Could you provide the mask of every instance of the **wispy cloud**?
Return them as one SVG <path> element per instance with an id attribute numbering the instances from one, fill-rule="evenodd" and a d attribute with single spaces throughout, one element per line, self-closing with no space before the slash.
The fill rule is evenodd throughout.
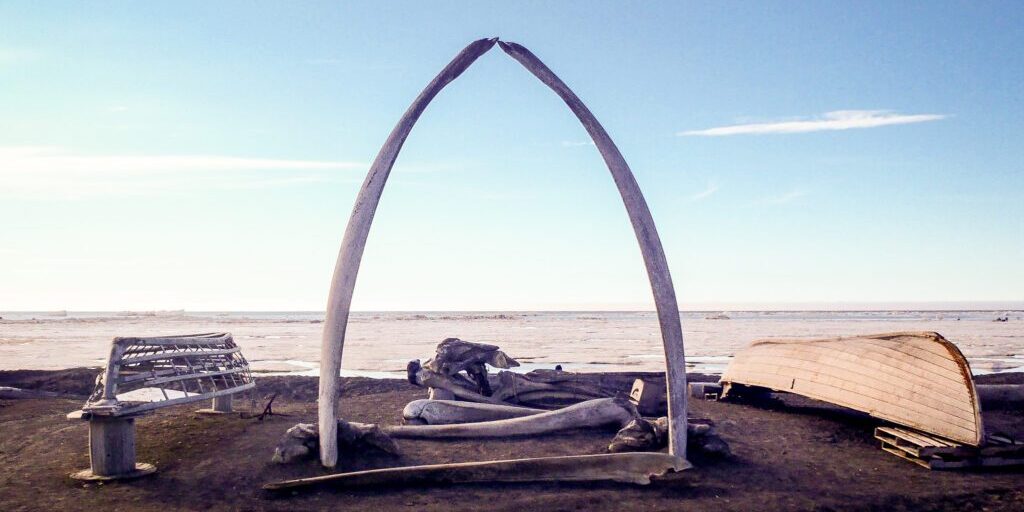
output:
<path id="1" fill-rule="evenodd" d="M 704 190 L 696 193 L 689 196 L 689 200 L 694 202 L 703 200 L 711 196 L 716 193 L 719 189 L 718 185 L 714 183 L 709 183 L 708 187 Z"/>
<path id="2" fill-rule="evenodd" d="M 359 162 L 255 158 L 213 155 L 90 155 L 76 154 L 49 147 L 0 147 L 0 195 L 37 199 L 74 199 L 97 196 L 150 194 L 199 189 L 265 188 L 358 178 L 367 165 Z"/>
<path id="3" fill-rule="evenodd" d="M 595 145 L 593 141 L 571 141 L 565 140 L 560 143 L 564 147 L 574 147 L 591 146 Z"/>
<path id="4" fill-rule="evenodd" d="M 765 197 L 756 202 L 756 204 L 765 205 L 778 205 L 790 203 L 809 194 L 803 190 L 796 189 L 780 195 Z"/>
<path id="5" fill-rule="evenodd" d="M 750 134 L 785 134 L 843 130 L 909 124 L 940 120 L 948 117 L 943 114 L 901 114 L 886 110 L 840 110 L 825 113 L 817 117 L 769 122 L 739 124 L 696 130 L 677 132 L 678 136 L 724 136 Z"/>

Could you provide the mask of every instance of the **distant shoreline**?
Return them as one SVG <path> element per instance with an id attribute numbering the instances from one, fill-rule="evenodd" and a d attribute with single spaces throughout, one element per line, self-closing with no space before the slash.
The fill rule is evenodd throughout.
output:
<path id="1" fill-rule="evenodd" d="M 27 315 L 34 314 L 54 316 L 60 314 L 77 314 L 123 316 L 133 316 L 187 314 L 202 315 L 247 314 L 267 314 L 322 315 L 325 311 L 315 310 L 0 310 L 0 316 L 7 314 Z M 979 313 L 1024 313 L 1024 304 L 1015 307 L 1003 308 L 948 308 L 944 309 L 922 308 L 843 309 L 746 309 L 726 308 L 704 309 L 688 309 L 680 310 L 680 314 L 719 313 L 723 312 L 742 313 L 875 313 L 898 312 L 947 313 L 956 312 Z M 580 309 L 544 310 L 352 310 L 354 314 L 529 314 L 589 313 L 600 314 L 656 313 L 656 310 Z"/>

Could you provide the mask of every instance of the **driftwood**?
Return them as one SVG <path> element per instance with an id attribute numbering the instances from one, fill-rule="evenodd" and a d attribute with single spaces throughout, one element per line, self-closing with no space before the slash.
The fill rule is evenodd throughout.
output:
<path id="1" fill-rule="evenodd" d="M 460 438 L 501 438 L 515 436 L 543 434 L 576 429 L 612 426 L 621 428 L 637 417 L 635 409 L 627 400 L 604 398 L 584 402 L 561 409 L 522 417 L 473 423 L 437 425 L 408 425 L 384 427 L 384 432 L 396 438 L 441 439 Z"/>
<path id="2" fill-rule="evenodd" d="M 572 481 L 577 482 L 616 482 L 646 485 L 654 479 L 687 469 L 691 466 L 684 459 L 665 453 L 618 453 L 612 454 L 550 457 L 494 461 L 414 466 L 342 473 L 266 484 L 263 488 L 270 491 L 286 491 L 319 486 L 338 488 L 364 488 L 374 486 L 390 487 L 408 485 L 475 483 Z"/>
<path id="3" fill-rule="evenodd" d="M 357 196 L 340 248 L 329 293 L 321 348 L 318 422 L 326 438 L 320 447 L 321 464 L 333 468 L 337 463 L 337 448 L 334 431 L 337 427 L 337 399 L 344 342 L 354 288 L 369 231 L 387 179 L 405 141 L 419 117 L 437 94 L 498 42 L 496 38 L 477 40 L 462 50 L 424 89 L 399 120 L 375 159 Z M 560 79 L 530 51 L 515 43 L 499 42 L 503 51 L 517 61 L 558 95 L 576 116 L 593 140 L 615 182 L 634 230 L 649 278 L 659 321 L 667 364 L 669 407 L 669 452 L 685 461 L 686 439 L 685 355 L 679 310 L 666 257 L 651 214 L 632 172 L 609 135 L 589 110 L 564 82 Z"/>
<path id="4" fill-rule="evenodd" d="M 415 425 L 437 425 L 463 423 L 472 423 L 513 418 L 533 415 L 546 412 L 542 409 L 538 409 L 506 405 L 486 404 L 462 401 L 440 400 L 415 400 L 406 405 L 403 411 L 403 417 L 406 424 Z"/>

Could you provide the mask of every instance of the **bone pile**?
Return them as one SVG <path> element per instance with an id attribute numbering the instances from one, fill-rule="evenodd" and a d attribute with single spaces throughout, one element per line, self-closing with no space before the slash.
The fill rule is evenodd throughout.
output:
<path id="1" fill-rule="evenodd" d="M 667 420 L 662 399 L 653 408 L 645 402 L 638 411 L 639 399 L 629 399 L 631 389 L 646 385 L 649 389 L 664 390 L 664 375 L 656 373 L 589 374 L 552 370 L 535 370 L 524 375 L 507 370 L 520 364 L 495 346 L 449 338 L 438 344 L 434 357 L 421 364 L 419 360 L 410 361 L 407 368 L 409 383 L 428 389 L 428 398 L 410 402 L 403 410 L 404 425 L 382 426 L 338 421 L 338 443 L 356 449 L 378 449 L 395 455 L 399 450 L 393 439 L 489 439 L 519 436 L 535 436 L 584 429 L 613 429 L 618 431 L 608 447 L 608 452 L 657 451 L 667 447 Z M 311 456 L 317 452 L 318 434 L 315 425 L 298 424 L 287 432 L 275 450 L 274 461 L 284 463 Z M 688 424 L 688 448 L 707 457 L 723 457 L 729 455 L 729 447 L 715 432 L 710 419 L 689 419 Z M 489 373 L 488 367 L 498 369 L 498 373 Z"/>

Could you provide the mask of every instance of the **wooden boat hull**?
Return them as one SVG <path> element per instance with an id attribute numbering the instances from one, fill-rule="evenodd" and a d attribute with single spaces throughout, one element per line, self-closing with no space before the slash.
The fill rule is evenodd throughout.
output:
<path id="1" fill-rule="evenodd" d="M 728 396 L 734 384 L 762 387 L 809 397 L 867 413 L 875 417 L 972 446 L 979 446 L 985 441 L 978 395 L 968 363 L 956 346 L 935 332 L 901 332 L 882 334 L 811 340 L 758 340 L 738 353 L 723 374 L 724 396 Z"/>

